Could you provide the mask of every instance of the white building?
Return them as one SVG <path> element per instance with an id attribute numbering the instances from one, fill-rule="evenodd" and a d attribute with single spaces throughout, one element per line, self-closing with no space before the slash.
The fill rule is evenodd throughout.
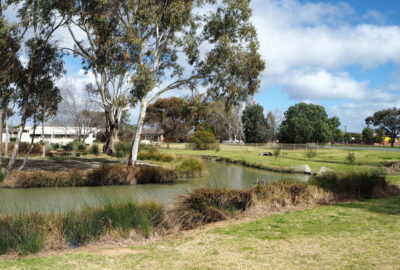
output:
<path id="1" fill-rule="evenodd" d="M 51 144 L 57 144 L 64 145 L 72 142 L 77 139 L 77 128 L 73 127 L 48 127 L 44 126 L 44 142 Z M 96 134 L 101 130 L 97 128 L 85 128 L 85 132 L 83 132 L 86 136 L 84 143 L 90 145 L 95 141 Z M 21 138 L 21 142 L 30 143 L 32 139 L 33 133 L 33 127 L 26 127 L 23 132 Z M 34 142 L 38 143 L 42 141 L 42 127 L 37 127 L 36 129 Z M 10 129 L 10 136 L 11 140 L 15 139 L 17 136 L 18 129 Z M 3 142 L 5 142 L 7 134 L 3 133 Z"/>

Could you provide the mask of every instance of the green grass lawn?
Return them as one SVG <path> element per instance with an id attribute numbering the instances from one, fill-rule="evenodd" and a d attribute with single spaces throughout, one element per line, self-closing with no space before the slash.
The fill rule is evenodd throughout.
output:
<path id="1" fill-rule="evenodd" d="M 318 149 L 316 155 L 312 160 L 305 157 L 306 150 L 282 150 L 279 158 L 272 157 L 258 156 L 259 152 L 274 151 L 265 147 L 259 147 L 239 145 L 221 145 L 221 151 L 211 151 L 185 150 L 183 144 L 170 144 L 170 149 L 166 149 L 164 144 L 161 150 L 167 153 L 179 155 L 211 156 L 227 158 L 234 160 L 240 160 L 252 164 L 259 165 L 265 168 L 279 169 L 286 170 L 298 165 L 308 164 L 313 171 L 318 171 L 321 166 L 325 166 L 338 171 L 364 170 L 366 168 L 376 168 L 385 166 L 385 163 L 392 161 L 400 161 L 400 152 L 372 151 L 363 150 L 355 151 L 356 160 L 354 164 L 350 164 L 346 159 L 347 154 L 351 151 L 338 149 Z"/>
<path id="2" fill-rule="evenodd" d="M 0 269 L 394 269 L 399 270 L 400 260 L 400 196 L 386 199 L 360 201 L 272 215 L 250 222 L 218 228 L 212 230 L 190 234 L 173 240 L 161 241 L 131 248 L 99 249 L 92 250 L 88 249 L 59 255 L 22 258 L 15 260 L 0 259 Z"/>

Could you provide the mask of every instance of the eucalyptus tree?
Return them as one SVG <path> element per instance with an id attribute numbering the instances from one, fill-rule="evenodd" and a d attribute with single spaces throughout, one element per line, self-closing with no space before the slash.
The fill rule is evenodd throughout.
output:
<path id="1" fill-rule="evenodd" d="M 12 71 L 17 76 L 15 101 L 18 107 L 21 118 L 16 139 L 10 160 L 7 166 L 6 175 L 11 172 L 15 163 L 17 156 L 22 134 L 28 119 L 32 117 L 36 111 L 35 101 L 37 100 L 39 92 L 46 88 L 51 89 L 54 87 L 54 81 L 62 75 L 63 71 L 63 66 L 62 55 L 58 49 L 56 44 L 52 38 L 55 31 L 65 23 L 64 18 L 58 16 L 52 9 L 50 4 L 57 1 L 35 0 L 24 1 L 14 0 L 9 0 L 8 3 L 18 8 L 18 19 L 17 30 L 18 40 L 24 43 L 23 52 L 27 59 L 26 63 L 20 60 L 18 67 Z M 33 32 L 33 37 L 30 39 L 30 32 Z M 47 98 L 51 99 L 53 97 L 49 96 Z"/>
<path id="2" fill-rule="evenodd" d="M 127 38 L 121 30 L 119 21 L 116 17 L 117 9 L 117 1 L 105 0 L 70 0 L 63 5 L 54 8 L 63 16 L 67 18 L 66 28 L 74 44 L 72 48 L 67 46 L 63 48 L 82 60 L 83 69 L 88 73 L 93 74 L 95 83 L 92 87 L 86 89 L 92 96 L 104 109 L 106 122 L 105 143 L 102 151 L 112 156 L 116 154 L 115 145 L 118 138 L 118 131 L 122 114 L 127 108 L 129 104 L 128 99 L 129 90 L 126 88 L 127 78 L 127 72 L 130 66 L 130 61 L 129 54 L 123 46 L 122 40 Z"/>
<path id="3" fill-rule="evenodd" d="M 3 123 L 4 118 L 7 118 L 6 113 L 7 115 L 8 106 L 13 97 L 13 93 L 15 93 L 15 90 L 12 85 L 16 78 L 15 73 L 15 69 L 18 68 L 19 64 L 17 57 L 17 53 L 19 49 L 19 45 L 10 25 L 3 19 L 1 9 L 1 1 L 0 4 L 0 166 L 2 163 L 2 153 L 3 147 L 2 143 L 3 139 Z"/>
<path id="4" fill-rule="evenodd" d="M 394 144 L 397 137 L 400 133 L 400 108 L 392 107 L 394 108 L 391 108 L 375 112 L 374 115 L 366 118 L 365 121 L 367 125 L 371 125 L 376 126 L 385 131 L 386 135 L 390 137 L 390 142 L 392 147 L 394 147 Z"/>
<path id="5" fill-rule="evenodd" d="M 250 22 L 252 11 L 249 5 L 251 0 L 223 0 L 219 1 L 181 0 L 157 0 L 129 1 L 119 0 L 114 2 L 117 10 L 114 17 L 118 18 L 125 38 L 123 41 L 131 63 L 129 69 L 131 87 L 131 102 L 139 105 L 139 114 L 136 132 L 132 145 L 129 161 L 129 165 L 134 165 L 137 159 L 138 149 L 146 115 L 147 106 L 167 91 L 188 89 L 205 91 L 209 99 L 225 99 L 227 106 L 243 100 L 256 92 L 259 86 L 259 76 L 264 67 L 264 63 L 258 51 L 259 46 L 255 28 Z"/>
<path id="6" fill-rule="evenodd" d="M 56 87 L 52 81 L 48 79 L 44 79 L 37 83 L 34 95 L 29 106 L 32 111 L 33 133 L 31 138 L 31 142 L 28 148 L 28 151 L 21 165 L 17 170 L 21 170 L 24 168 L 33 148 L 36 136 L 36 130 L 39 124 L 42 123 L 42 140 L 43 138 L 43 132 L 44 122 L 48 119 L 56 114 L 58 109 L 58 105 L 61 101 L 62 97 L 61 98 L 60 90 Z M 43 144 L 43 148 L 45 151 L 45 147 Z"/>

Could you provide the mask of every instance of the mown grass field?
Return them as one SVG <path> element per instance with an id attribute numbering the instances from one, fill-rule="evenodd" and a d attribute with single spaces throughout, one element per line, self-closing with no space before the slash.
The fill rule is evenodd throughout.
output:
<path id="1" fill-rule="evenodd" d="M 20 258 L 15 260 L 0 257 L 0 269 L 389 269 L 398 270 L 400 263 L 400 196 L 387 199 L 360 201 L 272 215 L 250 222 L 216 228 L 201 232 L 192 232 L 185 236 L 170 240 L 128 248 L 103 249 L 99 248 L 88 248 L 58 255 Z"/>
<path id="2" fill-rule="evenodd" d="M 353 151 L 337 149 L 318 149 L 315 157 L 311 159 L 306 157 L 306 150 L 282 150 L 278 158 L 263 156 L 259 156 L 259 152 L 272 152 L 273 149 L 261 146 L 229 145 L 221 145 L 221 151 L 207 150 L 203 151 L 195 150 L 186 150 L 184 144 L 170 144 L 168 150 L 166 145 L 162 145 L 162 151 L 166 153 L 178 155 L 210 156 L 227 158 L 233 160 L 244 161 L 251 164 L 266 168 L 278 169 L 286 170 L 299 165 L 308 164 L 315 173 L 323 166 L 339 171 L 353 171 L 364 170 L 370 168 L 376 168 L 385 167 L 387 163 L 395 161 L 400 161 L 400 152 L 365 150 Z M 354 152 L 356 159 L 354 164 L 350 164 L 346 158 L 349 152 Z M 400 182 L 400 176 L 394 174 L 389 178 L 395 182 Z"/>

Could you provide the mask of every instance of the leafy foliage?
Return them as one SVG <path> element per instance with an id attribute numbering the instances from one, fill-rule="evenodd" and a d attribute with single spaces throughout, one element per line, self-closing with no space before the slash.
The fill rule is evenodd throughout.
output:
<path id="1" fill-rule="evenodd" d="M 280 141 L 286 143 L 306 143 L 308 142 L 325 143 L 332 141 L 340 131 L 338 128 L 340 126 L 340 122 L 337 117 L 329 118 L 323 106 L 315 105 L 315 104 L 299 103 L 290 107 L 285 113 L 285 118 L 281 125 L 279 137 Z"/>
<path id="2" fill-rule="evenodd" d="M 374 115 L 369 117 L 365 119 L 367 125 L 370 125 L 377 126 L 384 130 L 386 133 L 391 139 L 391 144 L 393 148 L 395 140 L 400 133 L 400 109 L 399 109 L 395 107 L 388 109 L 379 111 L 374 113 Z"/>
<path id="3" fill-rule="evenodd" d="M 264 116 L 263 107 L 260 105 L 253 105 L 247 106 L 245 110 L 243 111 L 242 120 L 244 130 L 245 140 L 246 143 L 262 143 L 267 142 L 268 138 L 267 137 L 267 125 L 266 120 Z"/>
<path id="4" fill-rule="evenodd" d="M 175 97 L 170 97 L 172 98 L 159 99 L 154 103 L 148 106 L 147 111 L 145 122 L 149 124 L 153 125 L 162 130 L 166 141 L 169 142 L 175 142 L 179 140 L 183 141 L 187 139 L 188 133 L 194 126 L 195 115 L 196 109 L 192 106 L 190 101 L 181 98 Z"/>
<path id="5" fill-rule="evenodd" d="M 365 144 L 373 144 L 375 141 L 375 137 L 374 132 L 371 128 L 367 127 L 363 129 L 362 134 L 362 139 Z"/>
<path id="6" fill-rule="evenodd" d="M 188 142 L 194 144 L 196 150 L 217 150 L 218 148 L 218 144 L 216 143 L 216 139 L 214 134 L 206 131 L 196 131 L 191 135 Z"/>

